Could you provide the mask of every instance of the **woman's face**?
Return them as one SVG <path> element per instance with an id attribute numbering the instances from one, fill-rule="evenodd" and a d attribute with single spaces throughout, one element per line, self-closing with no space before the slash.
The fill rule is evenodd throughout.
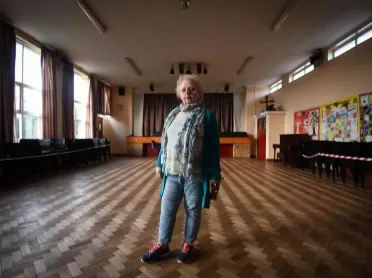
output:
<path id="1" fill-rule="evenodd" d="M 180 86 L 180 94 L 183 104 L 192 104 L 197 102 L 200 98 L 200 94 L 197 89 L 196 84 L 191 80 L 183 80 Z"/>

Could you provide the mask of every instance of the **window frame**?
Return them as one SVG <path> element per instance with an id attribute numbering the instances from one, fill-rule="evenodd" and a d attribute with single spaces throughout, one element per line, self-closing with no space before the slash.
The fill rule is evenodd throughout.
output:
<path id="1" fill-rule="evenodd" d="M 314 65 L 309 61 L 307 61 L 297 68 L 291 73 L 289 75 L 289 83 L 293 82 L 301 78 L 307 74 L 311 72 L 315 69 Z M 296 77 L 299 73 L 301 73 L 303 74 L 297 77 Z M 312 70 L 309 70 L 310 69 Z"/>
<path id="2" fill-rule="evenodd" d="M 334 45 L 333 47 L 329 48 L 328 53 L 328 61 L 329 61 L 338 57 L 349 51 L 354 48 L 366 41 L 372 38 L 372 22 L 370 22 L 363 27 L 357 30 L 357 31 L 343 39 Z M 347 45 L 352 43 L 353 41 L 354 45 L 350 48 L 343 52 L 337 55 L 335 55 L 336 52 L 341 49 Z M 359 38 L 365 35 L 370 32 L 371 32 L 371 37 L 368 38 L 360 42 L 358 42 Z"/>
<path id="3" fill-rule="evenodd" d="M 18 143 L 22 139 L 41 139 L 43 130 L 43 114 L 42 110 L 39 114 L 24 110 L 24 90 L 27 89 L 37 92 L 41 95 L 41 102 L 42 100 L 42 88 L 38 88 L 24 83 L 24 50 L 25 48 L 36 53 L 40 56 L 40 62 L 41 60 L 41 49 L 36 46 L 29 43 L 24 40 L 17 37 L 16 44 L 22 45 L 22 58 L 21 68 L 22 66 L 21 72 L 22 76 L 21 77 L 21 82 L 15 80 L 15 92 L 18 85 L 19 89 L 19 109 L 17 109 L 16 101 L 14 103 L 15 115 L 15 121 L 17 121 L 19 116 L 20 127 L 17 124 L 17 130 L 13 132 L 17 135 L 15 136 Z M 38 129 L 36 132 L 36 138 L 25 138 L 25 130 L 23 120 L 24 122 L 24 116 L 33 116 L 38 118 Z M 41 61 L 40 64 L 40 72 L 41 70 Z M 41 106 L 42 108 L 42 101 Z"/>
<path id="4" fill-rule="evenodd" d="M 89 97 L 87 94 L 87 102 L 85 103 L 75 98 L 77 92 L 75 90 L 75 75 L 79 75 L 82 80 L 86 79 L 90 79 L 89 78 L 87 75 L 75 68 L 74 71 L 74 122 L 75 128 L 74 132 L 75 138 L 80 139 L 85 139 L 86 137 L 86 131 L 88 119 L 86 118 L 89 102 Z M 85 117 L 82 119 L 77 119 L 75 118 L 75 114 L 76 104 L 80 105 L 81 107 L 85 107 Z M 82 136 L 78 136 L 79 133 L 76 133 L 77 129 L 76 121 L 77 122 L 78 121 L 83 124 L 83 129 L 84 133 Z M 89 95 L 89 90 L 88 93 Z"/>
<path id="5" fill-rule="evenodd" d="M 283 85 L 282 80 L 282 79 L 279 80 L 269 86 L 270 94 L 275 92 L 281 89 Z"/>

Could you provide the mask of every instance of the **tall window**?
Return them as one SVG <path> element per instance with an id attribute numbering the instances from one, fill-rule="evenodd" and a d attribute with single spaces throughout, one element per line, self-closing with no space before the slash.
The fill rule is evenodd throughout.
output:
<path id="1" fill-rule="evenodd" d="M 270 93 L 272 93 L 282 88 L 282 80 L 280 80 L 270 86 Z"/>
<path id="2" fill-rule="evenodd" d="M 330 60 L 337 57 L 350 50 L 356 46 L 362 43 L 371 38 L 372 38 L 372 22 L 357 31 L 353 34 L 347 38 L 338 43 L 333 47 L 329 49 L 328 56 L 328 60 Z"/>
<path id="3" fill-rule="evenodd" d="M 19 140 L 23 138 L 26 139 L 34 139 L 42 137 L 42 94 L 41 89 L 42 85 L 41 72 L 41 56 L 40 49 L 30 47 L 22 42 L 17 41 L 16 48 L 15 85 L 15 98 L 16 120 L 16 138 Z"/>
<path id="4" fill-rule="evenodd" d="M 308 73 L 314 70 L 314 65 L 313 65 L 309 62 L 307 62 L 307 63 L 303 65 L 298 68 L 293 72 L 289 75 L 289 82 L 295 81 L 296 80 Z"/>
<path id="5" fill-rule="evenodd" d="M 86 133 L 88 106 L 89 84 L 89 80 L 87 76 L 79 72 L 75 72 L 74 77 L 74 111 L 75 133 L 75 138 L 86 138 Z"/>

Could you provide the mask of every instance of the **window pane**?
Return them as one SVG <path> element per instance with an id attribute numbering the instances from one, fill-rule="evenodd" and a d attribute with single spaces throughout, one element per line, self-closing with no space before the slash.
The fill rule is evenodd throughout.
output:
<path id="1" fill-rule="evenodd" d="M 17 111 L 20 110 L 20 86 L 16 85 L 15 88 L 15 106 Z"/>
<path id="2" fill-rule="evenodd" d="M 38 89 L 41 89 L 42 84 L 41 77 L 41 58 L 40 54 L 27 47 L 24 47 L 24 54 L 23 83 Z"/>
<path id="3" fill-rule="evenodd" d="M 304 71 L 302 71 L 294 75 L 293 80 L 296 80 L 304 75 Z"/>
<path id="4" fill-rule="evenodd" d="M 359 44 L 367 40 L 372 37 L 372 29 L 368 31 L 359 37 L 357 39 L 357 44 Z"/>
<path id="5" fill-rule="evenodd" d="M 40 91 L 37 91 L 26 88 L 24 88 L 23 93 L 23 110 L 26 112 L 32 113 L 37 115 L 41 115 L 42 113 L 42 96 Z"/>
<path id="6" fill-rule="evenodd" d="M 314 65 L 312 65 L 308 67 L 305 69 L 305 74 L 306 74 L 314 70 Z"/>
<path id="7" fill-rule="evenodd" d="M 18 142 L 21 138 L 22 140 L 22 115 L 19 113 L 17 113 L 16 118 L 16 135 L 15 135 Z"/>
<path id="8" fill-rule="evenodd" d="M 23 138 L 28 139 L 34 139 L 38 138 L 39 130 L 39 117 L 37 116 L 26 114 L 24 114 L 23 117 L 23 122 L 24 134 Z"/>
<path id="9" fill-rule="evenodd" d="M 337 49 L 334 53 L 334 57 L 337 57 L 353 48 L 354 46 L 355 48 L 355 41 L 353 41 L 355 40 L 351 41 L 345 45 Z"/>
<path id="10" fill-rule="evenodd" d="M 15 80 L 18 82 L 22 82 L 22 62 L 23 58 L 22 55 L 23 45 L 19 43 L 17 43 L 16 46 L 16 56 L 15 73 Z"/>

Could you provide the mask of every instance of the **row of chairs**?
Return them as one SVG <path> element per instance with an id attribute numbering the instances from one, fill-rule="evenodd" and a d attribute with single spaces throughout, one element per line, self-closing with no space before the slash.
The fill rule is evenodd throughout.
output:
<path id="1" fill-rule="evenodd" d="M 4 145 L 0 150 L 0 179 L 4 181 L 9 181 L 24 177 L 28 177 L 35 174 L 44 174 L 52 169 L 54 170 L 69 167 L 77 167 L 83 163 L 87 165 L 89 162 L 96 163 L 105 160 L 111 159 L 110 141 L 105 138 L 93 138 L 91 139 L 45 139 L 41 140 L 35 139 L 23 139 L 18 143 L 12 143 Z"/>
<path id="2" fill-rule="evenodd" d="M 302 143 L 302 153 L 307 162 L 307 165 L 315 175 L 317 168 L 319 176 L 322 176 L 323 169 L 324 167 L 328 178 L 332 174 L 333 181 L 335 181 L 337 177 L 341 177 L 342 182 L 346 183 L 347 171 L 350 168 L 353 181 L 355 186 L 361 185 L 364 189 L 366 177 L 371 175 L 372 171 L 372 147 L 372 143 L 352 142 L 315 141 L 310 141 Z"/>

